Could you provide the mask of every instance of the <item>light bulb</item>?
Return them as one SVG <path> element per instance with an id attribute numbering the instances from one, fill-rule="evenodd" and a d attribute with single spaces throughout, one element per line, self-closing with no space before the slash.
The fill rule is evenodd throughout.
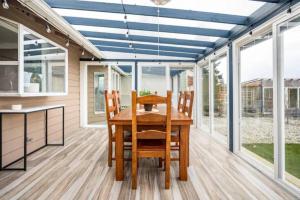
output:
<path id="1" fill-rule="evenodd" d="M 91 60 L 94 61 L 95 59 L 94 55 Z"/>
<path id="2" fill-rule="evenodd" d="M 51 33 L 51 29 L 49 25 L 47 23 L 46 27 L 46 31 L 47 33 Z"/>
<path id="3" fill-rule="evenodd" d="M 70 43 L 69 38 L 66 43 L 66 47 L 69 47 Z"/>
<path id="4" fill-rule="evenodd" d="M 133 46 L 131 42 L 129 45 L 129 48 L 132 48 Z"/>
<path id="5" fill-rule="evenodd" d="M 81 56 L 85 55 L 85 52 L 83 48 L 81 55 L 83 55 Z"/>
<path id="6" fill-rule="evenodd" d="M 3 0 L 2 3 L 3 8 L 5 9 L 9 9 L 9 3 L 8 5 L 7 0 Z"/>
<path id="7" fill-rule="evenodd" d="M 125 35 L 126 38 L 130 37 L 129 36 L 129 31 L 127 31 Z"/>
<path id="8" fill-rule="evenodd" d="M 127 16 L 125 14 L 124 19 L 124 23 L 127 23 Z"/>

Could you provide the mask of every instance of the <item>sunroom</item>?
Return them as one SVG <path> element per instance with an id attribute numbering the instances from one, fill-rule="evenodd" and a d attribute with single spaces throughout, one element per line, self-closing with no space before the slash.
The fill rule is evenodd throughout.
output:
<path id="1" fill-rule="evenodd" d="M 0 199 L 222 199 L 300 199 L 300 65 L 300 2 L 296 0 L 185 0 L 63 0 L 2 0 L 0 12 Z"/>

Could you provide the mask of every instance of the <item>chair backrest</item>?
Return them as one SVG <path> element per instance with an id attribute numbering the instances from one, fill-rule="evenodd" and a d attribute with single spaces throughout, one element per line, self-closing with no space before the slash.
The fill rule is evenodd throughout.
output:
<path id="1" fill-rule="evenodd" d="M 113 93 L 109 93 L 106 89 L 105 91 L 105 100 L 106 114 L 106 118 L 108 126 L 110 126 L 110 121 L 112 117 L 118 113 L 117 111 L 116 100 L 114 95 L 113 94 L 114 91 L 111 92 Z"/>
<path id="2" fill-rule="evenodd" d="M 171 135 L 171 102 L 172 92 L 170 91 L 167 92 L 167 97 L 163 97 L 155 95 L 144 96 L 142 97 L 137 97 L 136 91 L 132 91 L 132 135 L 133 149 L 134 147 L 134 143 L 136 144 L 137 139 L 166 139 L 170 143 Z M 142 114 L 137 114 L 137 104 L 154 104 L 152 105 L 159 104 L 166 104 L 166 112 L 165 114 L 150 112 L 146 112 Z M 138 132 L 137 129 L 138 125 L 144 125 L 149 124 L 151 121 L 151 125 L 160 125 L 165 127 L 165 131 L 160 131 L 163 129 L 155 130 L 142 130 Z"/>
<path id="3" fill-rule="evenodd" d="M 112 93 L 113 96 L 115 100 L 115 104 L 117 108 L 115 112 L 117 112 L 115 114 L 119 113 L 120 111 L 121 113 L 121 103 L 120 96 L 120 92 L 118 91 L 113 90 Z"/>
<path id="4" fill-rule="evenodd" d="M 184 112 L 184 100 L 185 102 L 184 92 L 180 91 L 179 93 L 178 106 L 177 110 L 178 108 L 178 112 Z"/>
<path id="5" fill-rule="evenodd" d="M 189 116 L 187 117 L 192 117 L 193 104 L 194 100 L 194 91 L 185 91 L 184 94 L 184 113 L 185 113 Z"/>

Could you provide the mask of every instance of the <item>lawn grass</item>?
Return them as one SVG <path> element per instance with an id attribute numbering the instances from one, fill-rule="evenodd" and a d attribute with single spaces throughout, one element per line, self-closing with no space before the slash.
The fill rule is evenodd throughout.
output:
<path id="1" fill-rule="evenodd" d="M 286 171 L 294 176 L 298 178 L 300 178 L 300 144 L 286 144 L 285 147 Z M 243 147 L 256 154 L 268 161 L 272 163 L 274 163 L 273 148 L 273 144 L 257 143 L 254 143 L 250 144 L 243 144 Z"/>

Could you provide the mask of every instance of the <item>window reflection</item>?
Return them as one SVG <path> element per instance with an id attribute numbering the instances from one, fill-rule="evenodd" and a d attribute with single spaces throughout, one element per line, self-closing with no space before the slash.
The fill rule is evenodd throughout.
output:
<path id="1" fill-rule="evenodd" d="M 210 114 L 209 107 L 209 72 L 209 68 L 210 67 L 206 66 L 202 68 L 202 87 L 200 86 L 202 89 L 202 124 L 204 128 L 208 128 L 209 126 L 210 121 L 209 118 Z"/>
<path id="2" fill-rule="evenodd" d="M 31 33 L 24 31 L 24 92 L 29 93 L 60 93 L 65 92 L 65 71 L 66 65 L 65 60 L 66 54 L 65 50 L 48 42 L 45 40 Z"/>
<path id="3" fill-rule="evenodd" d="M 18 62 L 17 64 L 18 58 L 18 26 L 5 20 L 1 19 L 0 20 L 0 92 L 11 93 L 17 93 L 18 91 Z"/>
<path id="4" fill-rule="evenodd" d="M 227 86 L 228 82 L 227 77 L 227 55 L 223 55 L 218 58 L 212 62 L 213 69 L 214 73 L 214 80 L 213 84 L 214 88 L 214 116 L 213 120 L 214 120 L 214 131 L 215 135 L 225 142 L 227 142 L 228 129 L 227 114 Z"/>

